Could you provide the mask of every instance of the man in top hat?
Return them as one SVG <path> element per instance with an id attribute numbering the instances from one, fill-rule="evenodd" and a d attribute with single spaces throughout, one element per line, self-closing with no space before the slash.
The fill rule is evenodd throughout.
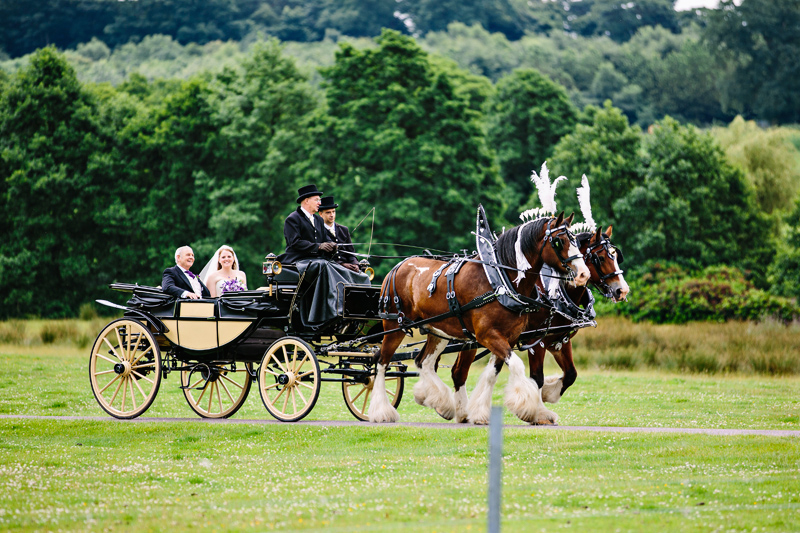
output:
<path id="1" fill-rule="evenodd" d="M 319 207 L 319 214 L 323 221 L 326 230 L 331 236 L 333 240 L 338 245 L 336 254 L 334 260 L 343 266 L 355 272 L 360 272 L 355 256 L 345 252 L 355 252 L 349 232 L 348 228 L 335 222 L 336 209 L 340 206 L 334 202 L 334 196 L 321 197 L 321 203 Z"/>
<path id="2" fill-rule="evenodd" d="M 323 193 L 317 189 L 315 183 L 301 187 L 298 191 L 297 203 L 301 205 L 285 219 L 284 230 L 286 245 L 285 253 L 279 258 L 282 263 L 294 263 L 303 259 L 330 257 L 336 250 L 336 244 L 330 234 L 325 228 L 323 221 L 317 213 L 321 202 L 320 198 Z"/>

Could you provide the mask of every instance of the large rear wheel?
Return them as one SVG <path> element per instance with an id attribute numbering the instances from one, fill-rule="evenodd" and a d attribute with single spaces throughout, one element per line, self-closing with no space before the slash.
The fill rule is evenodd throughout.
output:
<path id="1" fill-rule="evenodd" d="M 181 371 L 181 387 L 187 402 L 194 412 L 205 418 L 227 418 L 235 414 L 241 407 L 247 398 L 251 385 L 251 379 L 252 363 L 201 363 L 196 365 L 190 370 Z"/>
<path id="2" fill-rule="evenodd" d="M 93 345 L 90 357 L 90 382 L 94 396 L 103 410 L 112 416 L 122 419 L 131 419 L 139 416 L 147 410 L 154 400 L 159 388 L 161 379 L 161 360 L 158 344 L 153 335 L 144 324 L 135 319 L 123 318 L 111 322 L 102 330 Z"/>
<path id="3" fill-rule="evenodd" d="M 278 420 L 286 422 L 298 421 L 305 417 L 313 408 L 318 398 L 321 385 L 319 365 L 313 349 L 303 340 L 293 337 L 285 337 L 273 343 L 264 355 L 258 374 L 259 391 L 263 402 L 269 413 Z"/>

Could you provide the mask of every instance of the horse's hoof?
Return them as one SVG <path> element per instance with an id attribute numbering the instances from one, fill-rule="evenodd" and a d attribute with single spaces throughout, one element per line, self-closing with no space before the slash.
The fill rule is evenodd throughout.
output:
<path id="1" fill-rule="evenodd" d="M 557 422 L 545 419 L 539 419 L 541 420 L 537 420 L 530 425 L 554 426 L 558 426 Z"/>

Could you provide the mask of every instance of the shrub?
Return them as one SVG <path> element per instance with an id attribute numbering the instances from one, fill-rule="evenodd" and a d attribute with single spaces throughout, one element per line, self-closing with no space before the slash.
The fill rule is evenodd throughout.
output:
<path id="1" fill-rule="evenodd" d="M 44 324 L 40 332 L 41 341 L 45 344 L 61 343 L 75 339 L 78 337 L 77 327 L 72 323 L 56 321 L 51 321 Z"/>
<path id="2" fill-rule="evenodd" d="M 86 321 L 95 319 L 99 316 L 96 308 L 92 302 L 88 302 L 81 305 L 79 311 L 79 318 Z"/>
<path id="3" fill-rule="evenodd" d="M 756 288 L 738 269 L 722 266 L 708 267 L 698 272 L 690 272 L 668 263 L 653 263 L 647 273 L 636 279 L 630 281 L 631 295 L 628 303 L 612 308 L 618 313 L 632 318 L 637 321 L 645 320 L 657 323 L 681 323 L 704 320 L 718 321 L 737 320 L 758 320 L 774 318 L 784 323 L 788 323 L 800 317 L 800 308 L 794 300 L 773 295 Z"/>
<path id="4" fill-rule="evenodd" d="M 4 322 L 0 322 L 0 343 L 15 344 L 22 344 L 26 338 L 26 325 L 25 321 L 15 320 Z"/>

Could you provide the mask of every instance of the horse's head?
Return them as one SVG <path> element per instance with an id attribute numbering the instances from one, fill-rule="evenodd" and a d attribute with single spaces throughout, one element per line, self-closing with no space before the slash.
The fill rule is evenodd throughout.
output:
<path id="1" fill-rule="evenodd" d="M 609 298 L 616 302 L 625 300 L 629 292 L 629 287 L 623 276 L 623 271 L 618 267 L 623 261 L 622 251 L 611 242 L 612 226 L 609 226 L 604 234 L 600 228 L 588 237 L 581 239 L 581 251 L 586 259 L 590 274 L 589 281 L 599 289 L 605 297 Z"/>
<path id="2" fill-rule="evenodd" d="M 565 219 L 562 211 L 558 216 L 548 219 L 545 225 L 540 249 L 542 261 L 557 272 L 570 275 L 569 285 L 576 286 L 585 286 L 589 279 L 589 271 L 583 259 L 583 255 L 579 249 L 574 235 L 568 229 L 573 220 L 574 213 Z"/>

